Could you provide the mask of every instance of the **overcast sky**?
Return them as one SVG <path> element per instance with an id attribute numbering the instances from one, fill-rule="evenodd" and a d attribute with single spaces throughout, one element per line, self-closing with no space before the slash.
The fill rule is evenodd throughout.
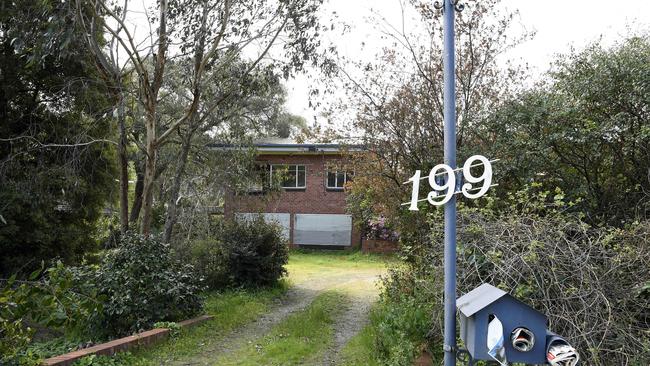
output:
<path id="1" fill-rule="evenodd" d="M 602 35 L 604 44 L 610 44 L 625 35 L 628 27 L 634 30 L 648 29 L 650 22 L 650 0 L 503 0 L 502 5 L 511 10 L 518 9 L 520 13 L 520 26 L 527 30 L 536 30 L 536 37 L 513 50 L 506 57 L 521 60 L 532 66 L 532 78 L 545 72 L 556 54 L 567 52 L 571 46 L 580 49 L 591 42 L 597 41 Z M 379 47 L 381 41 L 370 19 L 373 13 L 381 16 L 394 25 L 401 26 L 401 16 L 399 0 L 326 0 L 324 14 L 337 13 L 341 21 L 350 25 L 350 30 L 347 34 L 330 39 L 337 47 L 340 54 L 352 59 L 362 59 L 373 56 L 373 45 Z M 290 112 L 305 117 L 308 121 L 312 121 L 316 112 L 309 108 L 307 95 L 310 83 L 314 83 L 302 75 L 286 83 L 289 94 L 287 106 Z M 362 41 L 366 46 L 361 47 Z"/>

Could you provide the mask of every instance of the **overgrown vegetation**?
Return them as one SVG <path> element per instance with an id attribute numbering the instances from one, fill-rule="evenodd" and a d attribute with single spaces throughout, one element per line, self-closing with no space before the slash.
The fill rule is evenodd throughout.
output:
<path id="1" fill-rule="evenodd" d="M 175 258 L 169 245 L 165 244 L 153 237 L 147 237 L 129 233 L 122 238 L 118 247 L 107 252 L 97 267 L 86 267 L 78 277 L 80 284 L 95 288 L 98 293 L 105 298 L 102 315 L 96 328 L 103 330 L 110 336 L 123 335 L 151 328 L 156 321 L 175 321 L 184 320 L 199 313 L 202 308 L 202 299 L 200 295 L 204 287 L 191 265 L 183 264 Z"/>
<path id="2" fill-rule="evenodd" d="M 111 201 L 115 171 L 113 137 L 104 114 L 108 99 L 102 86 L 91 81 L 98 76 L 83 51 L 83 35 L 76 33 L 70 25 L 70 16 L 58 1 L 39 1 L 30 0 L 17 3 L 0 1 L 0 26 L 0 203 L 0 277 L 6 278 L 17 272 L 24 278 L 44 260 L 52 265 L 59 259 L 66 263 L 79 263 L 87 252 L 96 251 L 98 244 L 95 236 L 98 220 L 106 203 Z"/>
<path id="3" fill-rule="evenodd" d="M 0 315 L 2 344 L 0 358 L 3 362 L 20 364 L 43 357 L 53 356 L 29 345 L 35 332 L 32 326 L 51 331 L 62 337 L 63 348 L 70 348 L 70 339 L 82 339 L 86 342 L 73 342 L 80 346 L 89 341 L 99 341 L 129 334 L 151 328 L 155 322 L 185 320 L 202 310 L 202 286 L 191 265 L 182 265 L 173 255 L 169 246 L 152 237 L 147 238 L 133 234 L 126 234 L 120 241 L 118 247 L 105 253 L 98 265 L 79 267 L 65 267 L 61 263 L 50 269 L 38 280 L 39 271 L 34 272 L 28 281 L 16 282 L 14 277 L 4 285 L 0 298 Z"/>
<path id="4" fill-rule="evenodd" d="M 519 86 L 516 68 L 507 76 L 499 73 L 489 53 L 508 43 L 506 32 L 502 41 L 482 38 L 494 31 L 489 19 L 503 19 L 499 29 L 507 29 L 512 17 L 499 17 L 493 9 L 497 1 L 483 9 L 472 2 L 472 14 L 464 14 L 459 25 L 460 42 L 470 36 L 480 50 L 474 55 L 470 49 L 462 49 L 458 67 L 465 79 L 459 79 L 459 96 L 471 95 L 459 105 L 458 117 L 459 161 L 473 153 L 501 159 L 494 167 L 497 187 L 491 190 L 488 199 L 463 202 L 458 221 L 459 295 L 485 282 L 491 282 L 550 316 L 552 329 L 568 338 L 588 365 L 644 365 L 650 362 L 649 274 L 648 231 L 650 136 L 649 132 L 650 40 L 646 34 L 632 34 L 608 49 L 595 45 L 559 57 L 544 81 L 522 91 L 501 92 L 491 89 L 500 83 Z M 362 217 L 384 216 L 398 231 L 405 266 L 395 270 L 384 281 L 384 292 L 372 325 L 377 330 L 374 346 L 382 364 L 409 365 L 422 343 L 428 342 L 431 350 L 439 350 L 442 343 L 442 211 L 423 204 L 418 212 L 407 211 L 399 204 L 408 201 L 410 185 L 402 185 L 418 168 L 424 172 L 442 160 L 441 109 L 437 108 L 439 65 L 437 59 L 406 43 L 405 48 L 417 72 L 393 90 L 360 93 L 357 127 L 364 131 L 364 140 L 372 149 L 371 157 L 359 161 L 348 202 L 350 211 Z M 372 87 L 374 81 L 404 59 L 390 57 L 368 71 L 370 82 L 357 88 Z M 486 66 L 472 75 L 473 57 L 487 57 Z M 423 21 L 432 21 L 423 5 Z M 374 100 L 375 92 L 384 98 Z M 471 78 L 475 86 L 465 84 Z M 439 51 L 434 44 L 432 53 Z"/>
<path id="5" fill-rule="evenodd" d="M 288 261 L 289 251 L 287 242 L 283 236 L 281 227 L 274 223 L 265 222 L 259 215 L 248 220 L 241 219 L 220 223 L 215 235 L 208 239 L 196 240 L 189 244 L 190 258 L 204 277 L 209 288 L 214 289 L 220 289 L 226 287 L 256 287 L 274 285 L 286 274 L 285 266 Z"/>
<path id="6" fill-rule="evenodd" d="M 219 364 L 224 365 L 271 365 L 275 364 L 286 365 L 301 365 L 318 361 L 322 353 L 333 340 L 333 325 L 346 299 L 343 294 L 329 291 L 317 296 L 307 308 L 290 316 L 273 328 L 269 334 L 228 357 Z"/>

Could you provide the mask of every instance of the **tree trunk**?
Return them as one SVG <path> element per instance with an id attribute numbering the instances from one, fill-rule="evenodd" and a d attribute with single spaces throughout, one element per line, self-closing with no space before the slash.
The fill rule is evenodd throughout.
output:
<path id="1" fill-rule="evenodd" d="M 138 162 L 134 162 L 136 174 L 136 180 L 134 192 L 134 198 L 132 206 L 129 220 L 131 224 L 136 223 L 139 217 L 142 205 L 142 198 L 144 186 L 144 161 Z"/>
<path id="2" fill-rule="evenodd" d="M 177 210 L 181 184 L 188 158 L 189 152 L 191 148 L 191 143 L 194 131 L 190 129 L 187 133 L 186 137 L 182 140 L 181 154 L 180 154 L 178 163 L 172 184 L 167 208 L 167 212 L 164 231 L 163 242 L 168 243 L 170 242 L 174 227 L 177 221 Z"/>
<path id="3" fill-rule="evenodd" d="M 122 234 L 126 233 L 129 227 L 128 206 L 128 161 L 126 152 L 127 146 L 127 141 L 125 127 L 125 109 L 123 93 L 120 93 L 120 97 L 118 109 L 118 119 L 120 139 L 118 147 L 118 151 L 120 166 L 120 189 L 119 193 L 120 205 L 120 225 Z"/>
<path id="4" fill-rule="evenodd" d="M 145 124 L 146 128 L 146 147 L 145 166 L 143 188 L 143 198 L 141 228 L 141 233 L 146 236 L 150 235 L 151 230 L 153 201 L 153 191 L 155 178 L 156 160 L 157 149 L 156 148 L 156 124 L 155 107 L 150 107 L 147 113 Z"/>

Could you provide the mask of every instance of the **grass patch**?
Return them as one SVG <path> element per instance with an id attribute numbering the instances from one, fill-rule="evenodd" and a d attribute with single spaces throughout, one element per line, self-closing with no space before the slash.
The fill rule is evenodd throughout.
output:
<path id="1" fill-rule="evenodd" d="M 380 366 L 381 364 L 376 358 L 376 353 L 374 349 L 374 344 L 376 336 L 376 329 L 371 325 L 366 325 L 363 329 L 348 342 L 342 351 L 340 366 L 357 366 L 361 365 L 370 366 Z"/>
<path id="2" fill-rule="evenodd" d="M 248 345 L 231 355 L 218 365 L 244 366 L 263 365 L 298 365 L 313 362 L 322 357 L 323 351 L 333 342 L 333 323 L 347 300 L 344 294 L 338 292 L 330 291 L 317 296 L 308 308 L 292 315 L 274 327 L 270 333 L 252 344 Z"/>
<path id="3" fill-rule="evenodd" d="M 387 267 L 387 258 L 378 255 L 368 254 L 364 254 L 358 251 L 354 252 L 342 251 L 293 250 L 290 255 L 289 261 L 286 267 L 289 273 L 289 280 L 294 284 L 303 282 L 315 278 L 322 278 L 331 275 L 339 276 L 341 270 L 353 272 L 357 273 L 382 271 Z"/>
<path id="4" fill-rule="evenodd" d="M 324 265 L 354 265 L 360 267 L 367 265 L 375 267 L 379 264 L 384 264 L 393 260 L 394 256 L 390 255 L 374 254 L 367 254 L 357 250 L 352 251 L 346 250 L 319 250 L 297 249 L 293 249 L 290 253 L 289 263 L 294 262 L 305 264 Z"/>
<path id="5" fill-rule="evenodd" d="M 273 299 L 285 292 L 288 287 L 286 281 L 282 281 L 279 285 L 271 288 L 254 290 L 227 291 L 220 293 L 212 293 L 207 296 L 205 307 L 206 313 L 214 316 L 214 319 L 193 328 L 181 330 L 180 335 L 174 339 L 169 339 L 150 348 L 144 348 L 136 351 L 133 355 L 139 359 L 138 365 L 159 365 L 165 362 L 196 354 L 198 350 L 209 347 L 221 341 L 226 334 L 234 329 L 252 321 L 268 311 Z"/>

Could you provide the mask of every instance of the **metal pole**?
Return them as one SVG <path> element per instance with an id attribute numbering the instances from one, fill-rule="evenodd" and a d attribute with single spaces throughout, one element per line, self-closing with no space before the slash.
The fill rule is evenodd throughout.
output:
<path id="1" fill-rule="evenodd" d="M 456 366 L 456 308 L 455 303 L 456 297 L 456 195 L 444 206 L 444 317 L 444 366 Z M 455 0 L 444 0 L 443 13 L 443 34 L 444 42 L 443 57 L 444 77 L 443 81 L 444 91 L 444 163 L 456 170 L 456 122 L 455 99 L 455 47 L 454 28 Z"/>

